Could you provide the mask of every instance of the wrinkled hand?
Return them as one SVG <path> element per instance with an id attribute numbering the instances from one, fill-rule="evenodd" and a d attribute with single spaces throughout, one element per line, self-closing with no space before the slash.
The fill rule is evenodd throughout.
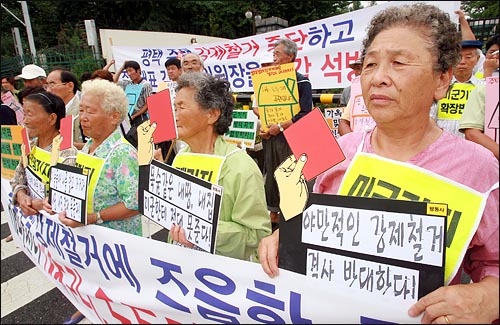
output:
<path id="1" fill-rule="evenodd" d="M 56 135 L 58 136 L 55 136 L 52 142 L 52 148 L 51 153 L 50 164 L 51 166 L 55 166 L 56 165 L 60 155 L 60 146 L 63 140 L 63 139 L 61 135 Z"/>
<path id="2" fill-rule="evenodd" d="M 487 56 L 483 63 L 484 78 L 485 77 L 487 77 L 492 76 L 494 71 L 499 68 L 499 57 L 497 53 L 496 55 L 492 56 Z"/>
<path id="3" fill-rule="evenodd" d="M 272 278 L 279 275 L 278 262 L 279 240 L 279 228 L 274 233 L 262 239 L 259 244 L 258 249 L 258 254 L 261 265 L 265 273 L 267 274 Z"/>
<path id="4" fill-rule="evenodd" d="M 173 240 L 189 248 L 193 248 L 194 244 L 188 241 L 185 234 L 185 231 L 182 226 L 173 224 L 170 230 L 170 235 Z"/>
<path id="5" fill-rule="evenodd" d="M 17 194 L 17 199 L 18 203 L 23 215 L 27 217 L 27 216 L 31 216 L 36 214 L 38 213 L 38 209 L 36 208 L 37 202 L 33 202 L 36 200 L 29 195 L 23 192 L 19 191 Z"/>
<path id="6" fill-rule="evenodd" d="M 278 166 L 274 173 L 274 176 L 278 185 L 280 196 L 280 208 L 285 220 L 288 220 L 303 212 L 308 199 L 308 193 L 307 184 L 304 175 L 301 173 L 307 160 L 307 154 L 301 154 L 299 161 L 295 160 L 294 155 L 290 155 L 285 161 Z"/>
<path id="7" fill-rule="evenodd" d="M 259 136 L 263 139 L 268 140 L 271 136 L 269 132 L 264 131 L 264 130 L 262 127 L 259 131 Z"/>
<path id="8" fill-rule="evenodd" d="M 150 120 L 146 120 L 140 124 L 137 128 L 138 138 L 138 160 L 139 166 L 146 165 L 150 164 L 153 158 L 154 154 L 154 144 L 152 135 L 156 128 L 156 122 L 153 122 L 153 124 L 150 124 Z"/>
<path id="9" fill-rule="evenodd" d="M 280 129 L 278 125 L 279 124 L 271 124 L 267 125 L 267 133 L 271 136 L 276 136 L 280 133 L 281 133 Z"/>
<path id="10" fill-rule="evenodd" d="M 154 150 L 154 159 L 159 161 L 163 161 L 161 148 L 159 148 Z"/>
<path id="11" fill-rule="evenodd" d="M 60 213 L 59 213 L 58 217 L 60 222 L 65 225 L 69 227 L 74 228 L 85 226 L 85 224 L 78 222 L 72 219 L 66 217 L 67 213 L 68 212 L 64 211 Z"/>
<path id="12" fill-rule="evenodd" d="M 52 207 L 50 203 L 48 202 L 48 198 L 46 198 L 43 200 L 42 209 L 44 210 L 48 213 L 52 215 L 56 213 L 52 210 Z"/>
<path id="13" fill-rule="evenodd" d="M 498 318 L 498 278 L 491 277 L 488 277 L 477 283 L 444 286 L 430 293 L 418 300 L 408 311 L 409 316 L 414 317 L 424 313 L 420 323 L 424 324 L 446 324 L 449 322 L 451 324 L 489 324 L 496 318 Z"/>

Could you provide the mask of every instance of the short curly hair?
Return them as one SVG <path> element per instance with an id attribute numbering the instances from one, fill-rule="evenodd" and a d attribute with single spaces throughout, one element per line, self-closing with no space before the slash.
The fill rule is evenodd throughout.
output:
<path id="1" fill-rule="evenodd" d="M 129 105 L 128 100 L 124 91 L 121 87 L 107 80 L 101 79 L 92 79 L 85 81 L 82 85 L 82 96 L 89 94 L 95 96 L 101 100 L 101 106 L 106 113 L 110 114 L 114 112 L 120 112 L 120 123 L 127 117 Z"/>
<path id="2" fill-rule="evenodd" d="M 461 54 L 461 36 L 455 23 L 450 20 L 449 14 L 443 11 L 436 6 L 422 3 L 390 7 L 376 14 L 372 19 L 368 27 L 366 36 L 363 41 L 362 60 L 365 58 L 366 52 L 378 34 L 383 31 L 393 27 L 408 27 L 413 28 L 427 41 L 422 45 L 427 47 L 436 59 L 434 67 L 434 71 L 444 72 L 448 71 L 450 67 L 454 67 L 460 62 Z"/>
<path id="3" fill-rule="evenodd" d="M 202 109 L 208 110 L 219 109 L 221 113 L 219 118 L 215 124 L 215 130 L 217 134 L 222 135 L 228 132 L 232 121 L 232 116 L 234 105 L 234 100 L 230 86 L 230 83 L 226 80 L 218 78 L 203 72 L 193 72 L 189 73 L 184 73 L 178 78 L 176 92 L 185 87 L 190 88 L 195 90 L 194 99 Z"/>

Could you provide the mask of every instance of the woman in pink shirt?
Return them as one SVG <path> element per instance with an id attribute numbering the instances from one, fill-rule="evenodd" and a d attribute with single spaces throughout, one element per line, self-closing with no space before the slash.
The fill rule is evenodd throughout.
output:
<path id="1" fill-rule="evenodd" d="M 348 183 L 346 175 L 352 172 L 352 166 L 361 162 L 360 157 L 377 160 L 377 166 L 400 166 L 447 184 L 443 188 L 461 188 L 469 193 L 466 198 L 478 197 L 480 201 L 475 214 L 462 215 L 463 221 L 474 225 L 466 229 L 469 240 L 465 245 L 453 248 L 463 253 L 454 266 L 446 259 L 445 268 L 452 267 L 453 271 L 444 286 L 419 299 L 408 311 L 410 317 L 422 316 L 421 323 L 491 323 L 499 318 L 499 237 L 499 192 L 498 188 L 499 168 L 498 161 L 491 152 L 476 144 L 459 138 L 439 128 L 429 117 L 430 106 L 446 95 L 453 73 L 453 67 L 460 61 L 460 37 L 448 14 L 434 6 L 425 4 L 415 4 L 388 8 L 378 13 L 371 21 L 367 35 L 363 43 L 361 83 L 364 100 L 370 114 L 376 122 L 375 130 L 350 133 L 340 138 L 339 143 L 346 157 L 345 161 L 320 175 L 315 182 L 314 189 L 316 193 L 349 195 L 355 186 Z M 278 251 L 279 229 L 270 236 L 263 239 L 259 247 L 260 261 L 265 272 L 272 277 L 278 274 Z M 426 196 L 425 187 L 411 184 L 409 179 L 401 179 L 399 184 L 416 189 L 420 202 Z M 470 275 L 472 283 L 460 284 L 461 269 Z M 307 188 L 302 176 L 296 183 L 303 190 Z M 301 169 L 308 157 L 304 157 L 294 166 Z M 449 209 L 455 204 L 465 204 L 456 199 L 448 202 Z M 283 173 L 290 173 L 290 169 L 282 169 Z M 293 211 L 294 215 L 303 211 Z M 283 210 L 290 207 L 279 207 Z"/>

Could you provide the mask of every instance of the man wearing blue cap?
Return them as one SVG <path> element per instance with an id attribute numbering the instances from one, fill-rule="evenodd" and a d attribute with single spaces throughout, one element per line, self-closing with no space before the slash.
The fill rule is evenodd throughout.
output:
<path id="1" fill-rule="evenodd" d="M 483 79 L 476 77 L 473 73 L 473 69 L 479 61 L 481 54 L 482 42 L 474 40 L 464 40 L 461 44 L 461 60 L 458 65 L 454 68 L 454 73 L 451 84 L 451 88 L 446 97 L 442 98 L 438 103 L 431 108 L 430 115 L 437 123 L 439 127 L 447 131 L 460 137 L 464 138 L 464 134 L 458 131 L 459 123 L 468 98 L 471 91 L 478 85 L 484 83 Z"/>
<path id="2" fill-rule="evenodd" d="M 463 114 L 459 123 L 459 128 L 460 132 L 464 133 L 466 139 L 477 143 L 492 151 L 496 158 L 499 159 L 499 146 L 495 138 L 487 135 L 484 132 L 488 126 L 485 122 L 486 90 L 486 84 L 478 85 L 471 93 L 464 110 Z M 500 45 L 498 33 L 487 40 L 486 45 L 486 59 L 484 65 L 484 77 L 497 76 L 498 78 L 499 68 L 499 57 L 498 52 Z M 498 88 L 496 88 L 497 95 L 498 97 Z M 495 128 L 494 124 L 490 127 Z"/>

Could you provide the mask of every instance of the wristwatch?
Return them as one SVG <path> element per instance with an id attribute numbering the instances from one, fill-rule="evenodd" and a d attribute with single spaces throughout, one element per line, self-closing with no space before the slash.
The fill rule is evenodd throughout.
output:
<path id="1" fill-rule="evenodd" d="M 278 126 L 281 133 L 282 131 L 283 133 L 284 129 L 281 124 L 282 123 L 278 123 Z"/>
<path id="2" fill-rule="evenodd" d="M 101 217 L 99 210 L 96 214 L 96 224 L 102 224 L 104 221 Z"/>

